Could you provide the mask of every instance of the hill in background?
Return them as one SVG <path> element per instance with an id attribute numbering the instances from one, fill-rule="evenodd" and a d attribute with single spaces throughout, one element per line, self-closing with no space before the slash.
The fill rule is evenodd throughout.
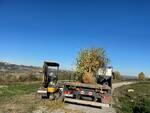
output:
<path id="1" fill-rule="evenodd" d="M 41 67 L 33 66 L 20 65 L 8 63 L 9 62 L 0 62 L 0 76 L 3 80 L 4 79 L 6 78 L 7 80 L 13 78 L 15 81 L 15 78 L 14 77 L 21 79 L 21 81 L 26 81 L 27 79 L 27 82 L 29 78 L 31 80 L 29 81 L 36 80 L 41 80 L 42 78 L 42 73 L 43 69 Z M 59 79 L 62 80 L 69 80 L 74 79 L 73 74 L 74 72 L 73 71 L 65 70 L 60 70 L 59 73 Z"/>
<path id="2" fill-rule="evenodd" d="M 25 75 L 29 73 L 34 72 L 35 75 L 39 75 L 41 70 L 41 68 L 39 67 L 33 66 L 29 66 L 21 65 L 13 64 L 6 62 L 0 62 L 0 75 Z"/>

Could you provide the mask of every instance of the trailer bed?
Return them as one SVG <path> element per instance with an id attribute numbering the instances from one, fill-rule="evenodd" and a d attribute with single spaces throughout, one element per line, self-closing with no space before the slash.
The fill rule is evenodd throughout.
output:
<path id="1" fill-rule="evenodd" d="M 106 85 L 94 84 L 88 84 L 76 82 L 65 82 L 65 85 L 68 85 L 76 87 L 90 88 L 93 89 L 104 89 L 108 90 L 112 88 Z"/>

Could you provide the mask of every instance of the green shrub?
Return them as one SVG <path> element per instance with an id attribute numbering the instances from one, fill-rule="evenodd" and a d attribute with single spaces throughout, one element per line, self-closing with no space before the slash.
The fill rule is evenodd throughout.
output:
<path id="1" fill-rule="evenodd" d="M 134 104 L 132 108 L 134 113 L 150 113 L 150 106 L 149 108 L 150 104 L 150 98 L 144 98 L 141 100 L 135 104 Z"/>
<path id="2" fill-rule="evenodd" d="M 150 113 L 150 97 L 149 93 L 150 95 L 150 90 L 148 90 L 150 86 L 150 82 L 140 82 L 135 84 L 119 87 L 121 88 L 115 89 L 114 93 L 115 97 L 114 99 L 116 103 L 116 108 L 118 113 Z M 135 91 L 133 92 L 128 92 L 128 89 L 132 89 Z"/>
<path id="3" fill-rule="evenodd" d="M 29 79 L 27 80 L 32 81 L 38 81 L 38 77 L 35 75 L 29 75 Z"/>
<path id="4" fill-rule="evenodd" d="M 27 76 L 19 76 L 19 82 L 23 82 L 27 81 L 28 77 L 27 79 Z"/>

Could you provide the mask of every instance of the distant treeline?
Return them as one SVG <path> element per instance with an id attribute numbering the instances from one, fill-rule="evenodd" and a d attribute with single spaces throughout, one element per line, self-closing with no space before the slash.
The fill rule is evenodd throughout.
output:
<path id="1" fill-rule="evenodd" d="M 43 77 L 43 75 L 42 70 L 44 70 L 40 67 L 30 66 L 19 65 L 6 63 L 7 62 L 0 62 L 0 80 L 1 84 L 3 82 L 18 82 L 35 81 L 42 81 Z M 76 72 L 67 70 L 60 70 L 59 73 L 58 79 L 61 80 L 77 80 L 78 75 L 77 74 Z M 113 76 L 114 81 L 131 81 L 139 79 L 137 77 L 129 76 L 122 76 L 119 72 L 115 72 Z M 80 79 L 79 77 L 78 80 Z"/>
<path id="2" fill-rule="evenodd" d="M 1 84 L 3 82 L 19 82 L 34 81 L 42 81 L 43 77 L 42 69 L 43 70 L 41 67 L 29 66 L 20 65 L 12 64 L 5 62 L 0 62 L 0 80 Z M 59 80 L 70 80 L 74 79 L 73 74 L 75 72 L 71 71 L 65 70 L 60 70 L 59 73 Z"/>

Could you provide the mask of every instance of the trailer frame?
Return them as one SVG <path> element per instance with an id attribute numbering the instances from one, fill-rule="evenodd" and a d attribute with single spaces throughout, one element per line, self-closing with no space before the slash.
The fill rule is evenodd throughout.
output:
<path id="1" fill-rule="evenodd" d="M 107 86 L 109 85 L 92 84 L 88 84 L 76 82 L 67 82 L 65 83 L 64 84 L 64 89 L 63 93 L 64 97 L 64 102 L 68 102 L 75 103 L 79 104 L 88 105 L 99 107 L 109 107 L 111 103 L 111 87 Z M 87 100 L 84 98 L 88 98 L 92 100 Z"/>

